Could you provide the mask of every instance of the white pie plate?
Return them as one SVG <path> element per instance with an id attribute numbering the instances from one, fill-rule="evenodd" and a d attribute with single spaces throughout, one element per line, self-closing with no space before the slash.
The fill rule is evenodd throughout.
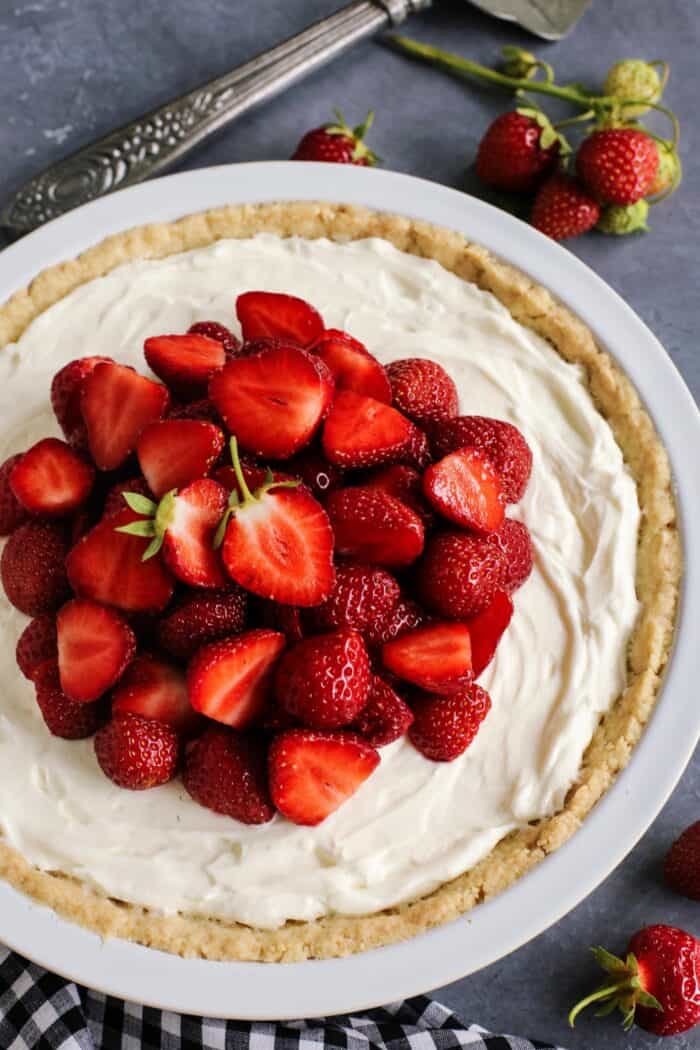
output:
<path id="1" fill-rule="evenodd" d="M 700 447 L 700 416 L 687 388 L 659 342 L 620 297 L 571 253 L 509 215 L 460 192 L 402 174 L 321 164 L 275 162 L 223 166 L 162 178 L 99 200 L 45 226 L 0 254 L 0 303 L 47 266 L 73 257 L 102 238 L 135 225 L 163 221 L 223 204 L 289 200 L 332 200 L 396 212 L 452 228 L 485 245 L 550 289 L 587 323 L 636 384 L 669 450 L 677 483 L 686 561 L 680 626 L 663 693 L 632 762 L 571 841 L 511 888 L 461 919 L 401 944 L 345 959 L 287 964 L 220 963 L 183 959 L 123 941 L 103 941 L 94 934 L 63 920 L 0 881 L 0 940 L 44 967 L 115 996 L 189 1014 L 267 1020 L 330 1015 L 389 1002 L 446 984 L 499 959 L 549 927 L 591 892 L 625 857 L 659 812 L 686 766 L 700 735 L 700 710 L 694 688 L 700 677 L 700 651 L 693 627 L 700 620 L 700 476 L 693 452 Z"/>

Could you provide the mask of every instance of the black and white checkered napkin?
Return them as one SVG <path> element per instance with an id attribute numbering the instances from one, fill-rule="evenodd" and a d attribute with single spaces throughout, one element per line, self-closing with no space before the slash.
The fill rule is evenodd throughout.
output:
<path id="1" fill-rule="evenodd" d="M 179 1015 L 104 996 L 45 971 L 0 945 L 0 1050 L 320 1050 L 456 1050 L 465 1046 L 472 1050 L 561 1050 L 550 1044 L 517 1037 L 491 1034 L 476 1025 L 466 1026 L 442 1004 L 422 996 L 359 1015 L 347 1015 L 324 1019 L 275 1023 L 227 1021 Z"/>

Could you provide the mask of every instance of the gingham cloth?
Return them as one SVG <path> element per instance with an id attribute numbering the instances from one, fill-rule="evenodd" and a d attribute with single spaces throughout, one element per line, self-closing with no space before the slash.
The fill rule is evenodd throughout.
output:
<path id="1" fill-rule="evenodd" d="M 108 997 L 55 976 L 0 945 L 0 1050 L 320 1050 L 454 1050 L 466 1046 L 471 1050 L 562 1050 L 551 1044 L 513 1036 L 491 1034 L 476 1025 L 465 1026 L 446 1006 L 423 996 L 357 1015 L 276 1023 L 224 1021 L 175 1014 Z"/>

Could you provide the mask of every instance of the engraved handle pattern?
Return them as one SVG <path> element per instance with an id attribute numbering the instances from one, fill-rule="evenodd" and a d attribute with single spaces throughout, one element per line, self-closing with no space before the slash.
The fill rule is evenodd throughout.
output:
<path id="1" fill-rule="evenodd" d="M 173 165 L 214 132 L 227 125 L 244 112 L 280 92 L 361 39 L 392 23 L 396 24 L 412 12 L 429 6 L 431 0 L 358 0 L 229 73 L 116 130 L 76 152 L 25 183 L 0 215 L 0 224 L 19 236 L 78 206 L 117 190 L 137 183 Z"/>

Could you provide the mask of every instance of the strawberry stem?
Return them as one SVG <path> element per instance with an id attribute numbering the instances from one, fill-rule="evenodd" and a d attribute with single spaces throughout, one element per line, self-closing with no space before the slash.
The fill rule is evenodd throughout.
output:
<path id="1" fill-rule="evenodd" d="M 237 438 L 233 435 L 230 441 L 230 449 L 232 462 L 235 475 L 243 500 L 243 504 L 253 502 L 255 498 L 248 487 L 241 465 L 239 456 Z M 236 503 L 238 503 L 238 497 L 236 493 Z"/>

